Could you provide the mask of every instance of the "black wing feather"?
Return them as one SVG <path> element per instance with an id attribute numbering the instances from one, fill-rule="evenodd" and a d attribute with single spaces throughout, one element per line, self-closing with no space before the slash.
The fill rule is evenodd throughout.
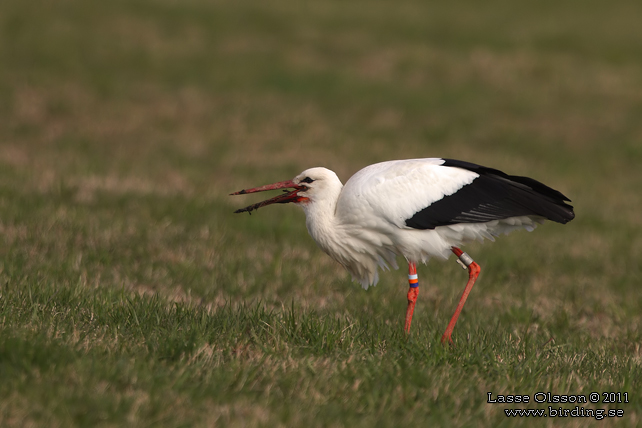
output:
<path id="1" fill-rule="evenodd" d="M 518 216 L 540 216 L 559 223 L 566 223 L 574 218 L 573 207 L 564 201 L 571 201 L 561 193 L 532 178 L 508 175 L 498 170 L 463 161 L 444 159 L 444 166 L 462 168 L 480 174 L 473 182 L 463 187 L 453 194 L 433 203 L 406 220 L 406 226 L 417 229 L 434 229 L 435 227 L 460 223 L 478 223 Z"/>

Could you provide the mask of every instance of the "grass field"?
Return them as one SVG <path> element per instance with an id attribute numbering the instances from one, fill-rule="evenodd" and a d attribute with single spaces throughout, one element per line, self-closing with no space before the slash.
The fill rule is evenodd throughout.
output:
<path id="1" fill-rule="evenodd" d="M 148 0 L 80 1 L 7 0 L 0 2 L 0 427 L 382 426 L 637 426 L 642 423 L 642 29 L 640 1 L 447 2 L 397 1 L 262 1 Z M 468 277 L 453 260 L 420 266 L 421 290 L 410 337 L 402 333 L 407 285 L 404 270 L 384 273 L 378 286 L 365 291 L 317 247 L 306 231 L 303 213 L 294 206 L 270 206 L 249 217 L 232 212 L 260 198 L 226 196 L 232 191 L 286 179 L 313 165 L 333 168 L 343 180 L 371 162 L 410 157 L 453 157 L 540 179 L 572 198 L 577 217 L 569 225 L 546 224 L 532 233 L 517 232 L 492 244 L 466 246 L 483 270 L 455 330 L 453 349 L 438 343 Z M 627 392 L 628 403 L 587 403 L 585 409 L 621 409 L 622 418 L 507 418 L 503 409 L 558 409 L 560 404 L 532 403 L 537 392 L 588 396 L 592 392 Z M 530 404 L 490 404 L 486 393 L 530 395 Z"/>

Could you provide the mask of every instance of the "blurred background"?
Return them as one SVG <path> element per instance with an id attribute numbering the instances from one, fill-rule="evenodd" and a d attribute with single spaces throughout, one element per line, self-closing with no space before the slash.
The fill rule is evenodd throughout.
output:
<path id="1" fill-rule="evenodd" d="M 484 324 L 512 333 L 534 325 L 585 340 L 613 340 L 617 349 L 640 362 L 639 331 L 642 240 L 642 2 L 630 0 L 494 1 L 427 2 L 416 0 L 295 1 L 143 0 L 2 0 L 0 10 L 0 280 L 8 286 L 62 289 L 80 285 L 89 293 L 119 288 L 144 296 L 158 294 L 175 302 L 194 302 L 212 310 L 228 303 L 261 302 L 276 309 L 292 303 L 333 316 L 376 317 L 396 326 L 402 322 L 406 288 L 403 272 L 384 273 L 379 286 L 364 293 L 337 264 L 321 253 L 306 233 L 303 213 L 293 206 L 271 206 L 249 217 L 231 213 L 261 198 L 246 196 L 228 197 L 229 192 L 291 178 L 306 168 L 325 165 L 344 181 L 365 165 L 391 159 L 435 157 L 458 158 L 541 180 L 571 198 L 578 217 L 566 226 L 546 225 L 529 235 L 524 232 L 500 238 L 496 244 L 466 247 L 484 267 L 483 288 L 473 292 L 458 326 L 464 332 Z M 422 266 L 420 276 L 427 279 L 413 326 L 439 336 L 464 285 L 464 273 L 453 263 Z M 11 329 L 31 329 L 28 321 Z"/>
<path id="2" fill-rule="evenodd" d="M 586 199 L 609 181 L 630 187 L 637 175 L 626 174 L 639 163 L 642 147 L 640 132 L 640 5 L 635 1 L 491 2 L 482 6 L 474 2 L 425 4 L 419 1 L 315 2 L 138 1 L 84 2 L 69 0 L 56 3 L 5 1 L 1 7 L 0 78 L 2 161 L 6 168 L 25 173 L 34 186 L 44 189 L 63 179 L 88 194 L 97 187 L 146 192 L 195 192 L 222 195 L 257 178 L 290 175 L 314 164 L 335 169 L 344 180 L 361 167 L 377 161 L 397 158 L 443 156 L 466 159 L 546 179 L 551 176 L 572 196 L 593 186 Z"/>

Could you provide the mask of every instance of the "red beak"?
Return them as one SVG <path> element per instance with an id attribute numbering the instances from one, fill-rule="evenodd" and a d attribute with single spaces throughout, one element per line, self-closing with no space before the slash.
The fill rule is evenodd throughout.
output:
<path id="1" fill-rule="evenodd" d="M 239 195 L 265 191 L 279 189 L 294 188 L 294 190 L 284 190 L 285 193 L 267 200 L 263 201 L 235 211 L 237 213 L 247 212 L 251 214 L 252 211 L 264 206 L 276 203 L 280 203 L 299 202 L 308 198 L 299 196 L 297 193 L 302 190 L 307 189 L 307 187 L 295 184 L 292 180 L 288 180 L 280 182 L 249 189 L 245 189 L 237 192 L 232 193 L 229 195 Z"/>

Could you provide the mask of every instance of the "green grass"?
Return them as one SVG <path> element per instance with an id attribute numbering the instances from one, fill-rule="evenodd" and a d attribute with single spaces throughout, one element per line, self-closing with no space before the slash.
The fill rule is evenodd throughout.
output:
<path id="1" fill-rule="evenodd" d="M 601 426 L 615 422 L 585 418 L 506 418 L 504 408 L 548 408 L 549 404 L 487 404 L 487 393 L 506 394 L 628 392 L 629 403 L 584 405 L 591 409 L 623 409 L 620 426 L 639 426 L 642 415 L 641 357 L 642 284 L 642 27 L 638 26 L 642 7 L 635 1 L 477 2 L 433 4 L 417 1 L 244 2 L 139 0 L 103 2 L 0 1 L 0 426 L 84 426 Z M 307 167 L 328 166 L 344 180 L 364 165 L 388 159 L 431 156 L 459 158 L 539 179 L 573 198 L 577 219 L 565 226 L 554 224 L 465 248 L 483 268 L 454 333 L 455 347 L 442 347 L 439 341 L 468 276 L 452 261 L 419 267 L 421 290 L 410 337 L 402 333 L 407 285 L 404 271 L 384 272 L 377 287 L 364 291 L 334 262 L 320 251 L 307 234 L 303 213 L 291 205 L 265 208 L 250 217 L 232 213 L 258 198 L 226 196 L 234 190 L 290 178 Z"/>

